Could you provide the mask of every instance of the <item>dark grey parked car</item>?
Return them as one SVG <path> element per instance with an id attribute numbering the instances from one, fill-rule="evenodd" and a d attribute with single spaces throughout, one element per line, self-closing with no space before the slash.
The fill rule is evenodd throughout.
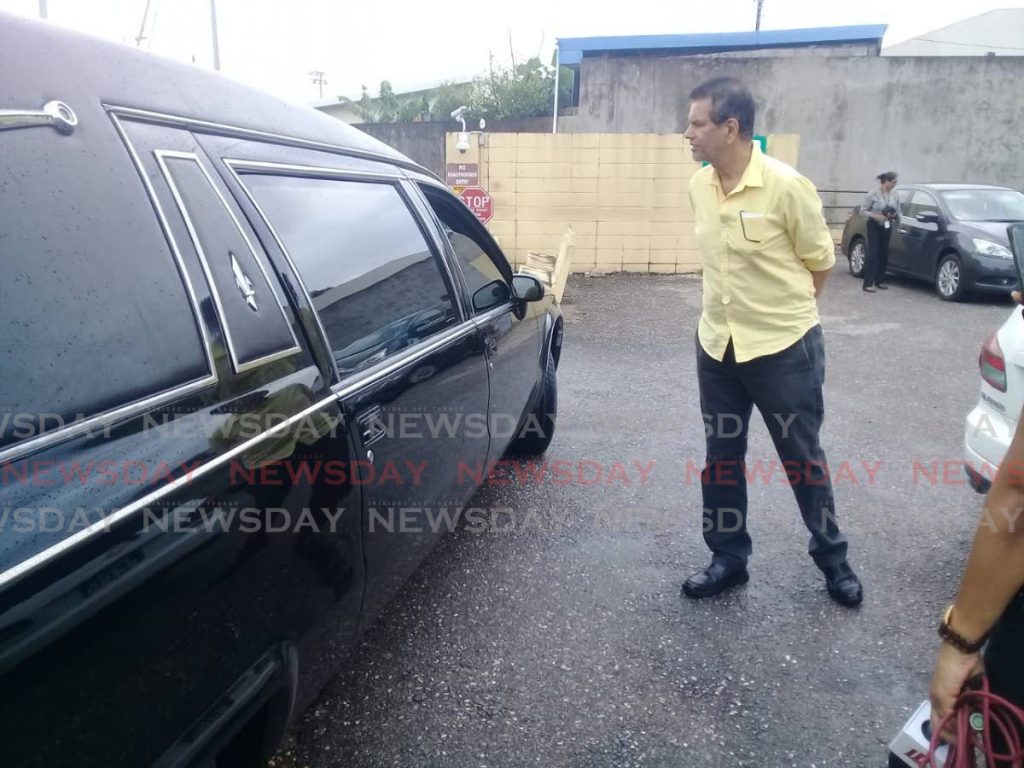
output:
<path id="1" fill-rule="evenodd" d="M 923 279 L 933 283 L 940 298 L 952 301 L 960 300 L 974 293 L 1008 293 L 1016 285 L 1017 280 L 1007 235 L 1008 223 L 1024 221 L 1024 195 L 1013 189 L 992 186 L 957 184 L 900 185 L 897 189 L 903 215 L 891 235 L 887 273 Z M 844 229 L 841 248 L 847 257 L 851 274 L 861 277 L 867 252 L 866 225 L 858 207 L 853 209 Z"/>

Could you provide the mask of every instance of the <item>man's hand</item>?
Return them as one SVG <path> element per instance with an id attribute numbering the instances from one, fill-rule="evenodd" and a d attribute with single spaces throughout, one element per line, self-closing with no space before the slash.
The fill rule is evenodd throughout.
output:
<path id="1" fill-rule="evenodd" d="M 815 295 L 815 299 L 818 299 L 830 274 L 832 268 L 824 270 L 811 272 Z"/>
<path id="2" fill-rule="evenodd" d="M 937 729 L 952 709 L 957 698 L 968 680 L 984 672 L 983 662 L 980 654 L 965 654 L 943 641 L 939 651 L 933 675 L 930 693 L 931 707 L 931 722 L 933 729 Z M 948 727 L 941 735 L 943 740 L 950 743 L 955 743 L 955 734 Z"/>

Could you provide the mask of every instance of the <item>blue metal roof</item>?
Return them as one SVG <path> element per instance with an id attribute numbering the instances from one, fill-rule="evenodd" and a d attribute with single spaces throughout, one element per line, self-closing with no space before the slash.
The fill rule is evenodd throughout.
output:
<path id="1" fill-rule="evenodd" d="M 604 52 L 656 52 L 660 50 L 726 50 L 845 43 L 864 41 L 876 41 L 880 43 L 888 25 L 857 25 L 835 27 L 700 34 L 623 36 L 562 38 L 558 40 L 559 59 L 561 64 L 568 66 L 579 64 L 585 54 Z"/>

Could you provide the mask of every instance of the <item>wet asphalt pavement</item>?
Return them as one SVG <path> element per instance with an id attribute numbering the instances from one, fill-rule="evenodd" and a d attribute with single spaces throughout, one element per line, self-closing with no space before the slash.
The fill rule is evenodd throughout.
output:
<path id="1" fill-rule="evenodd" d="M 700 278 L 688 276 L 572 277 L 565 297 L 565 346 L 559 370 L 559 416 L 547 462 L 565 461 L 559 474 L 482 489 L 471 504 L 494 515 L 483 531 L 464 528 L 445 538 L 353 652 L 351 662 L 292 729 L 289 764 L 319 768 L 377 766 L 802 766 L 884 766 L 888 741 L 926 695 L 939 615 L 955 589 L 982 499 L 965 485 L 961 468 L 963 419 L 978 394 L 977 356 L 982 341 L 1010 312 L 1008 299 L 954 305 L 939 301 L 928 286 L 894 280 L 890 291 L 864 295 L 840 259 L 820 306 L 827 347 L 825 448 L 833 471 L 840 523 L 850 539 L 851 561 L 865 583 L 866 601 L 858 611 L 833 605 L 806 551 L 807 535 L 782 472 L 750 485 L 750 528 L 754 543 L 750 584 L 707 602 L 681 599 L 680 585 L 708 556 L 700 534 L 700 477 L 685 467 L 703 462 L 703 427 L 697 398 L 693 338 L 700 305 Z M 775 456 L 764 424 L 754 415 L 748 460 L 769 467 Z"/>

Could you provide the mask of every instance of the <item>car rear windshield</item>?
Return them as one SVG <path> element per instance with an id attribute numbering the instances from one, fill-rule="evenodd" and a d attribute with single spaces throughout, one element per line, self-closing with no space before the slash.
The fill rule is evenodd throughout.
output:
<path id="1" fill-rule="evenodd" d="M 984 190 L 965 189 L 942 192 L 941 196 L 955 218 L 964 221 L 1024 221 L 1024 195 L 1014 190 Z"/>

